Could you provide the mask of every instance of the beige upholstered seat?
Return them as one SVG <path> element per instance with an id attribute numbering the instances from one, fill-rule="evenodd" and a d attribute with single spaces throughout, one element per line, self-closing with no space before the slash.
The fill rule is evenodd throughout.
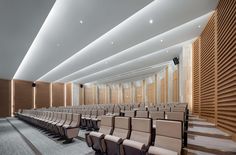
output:
<path id="1" fill-rule="evenodd" d="M 79 127 L 81 118 L 81 115 L 79 114 L 73 114 L 72 116 L 72 120 L 69 126 L 63 126 L 64 131 L 65 135 L 65 136 L 68 140 L 69 141 L 70 141 L 74 138 L 78 136 L 79 131 Z"/>
<path id="2" fill-rule="evenodd" d="M 126 139 L 129 138 L 131 129 L 131 118 L 129 117 L 115 117 L 115 121 L 114 130 L 112 135 L 106 135 L 104 139 L 105 139 L 106 149 L 106 153 L 110 155 L 123 154 L 123 148 L 121 144 L 125 138 Z"/>
<path id="3" fill-rule="evenodd" d="M 129 117 L 135 117 L 135 112 L 137 112 L 133 110 L 131 111 L 125 111 L 125 112 L 124 116 Z"/>
<path id="4" fill-rule="evenodd" d="M 104 136 L 107 135 L 112 134 L 113 130 L 114 122 L 114 116 L 102 116 L 101 120 L 101 124 L 100 127 L 99 132 L 91 132 L 88 134 L 86 134 L 86 141 L 89 147 L 91 147 L 96 151 L 106 152 L 105 151 L 106 147 L 105 149 Z"/>
<path id="5" fill-rule="evenodd" d="M 151 143 L 151 135 L 152 125 L 152 121 L 151 119 L 141 118 L 132 118 L 132 128 L 131 135 L 129 140 L 124 140 L 123 145 L 125 154 L 134 154 L 136 155 L 145 153 L 147 150 L 147 149 Z"/>
<path id="6" fill-rule="evenodd" d="M 151 146 L 149 149 L 148 153 L 152 155 L 160 154 L 167 155 L 179 155 L 181 154 L 182 146 L 182 123 L 178 121 L 157 120 L 156 120 L 156 129 L 155 146 Z"/>
<path id="7" fill-rule="evenodd" d="M 140 110 L 136 111 L 136 116 L 134 117 L 141 118 L 149 118 L 149 112 L 147 111 Z"/>

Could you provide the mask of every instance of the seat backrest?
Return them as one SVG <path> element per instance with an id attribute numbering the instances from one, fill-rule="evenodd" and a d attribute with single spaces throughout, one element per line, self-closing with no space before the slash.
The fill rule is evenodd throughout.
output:
<path id="1" fill-rule="evenodd" d="M 101 117 L 101 122 L 99 132 L 100 132 L 106 135 L 107 134 L 111 134 L 113 130 L 114 124 L 114 116 L 105 116 L 105 115 Z"/>
<path id="2" fill-rule="evenodd" d="M 172 110 L 172 112 L 186 112 L 186 107 L 173 107 Z"/>
<path id="3" fill-rule="evenodd" d="M 135 117 L 135 111 L 125 111 L 125 116 L 128 117 Z"/>
<path id="4" fill-rule="evenodd" d="M 60 123 L 64 123 L 66 120 L 67 113 L 65 112 L 62 113 L 62 119 L 61 117 Z"/>
<path id="5" fill-rule="evenodd" d="M 62 118 L 62 112 L 59 112 L 57 118 L 55 122 L 60 122 L 60 121 Z"/>
<path id="6" fill-rule="evenodd" d="M 52 120 L 53 122 L 56 121 L 59 113 L 58 112 L 54 112 L 53 119 Z"/>
<path id="7" fill-rule="evenodd" d="M 149 112 L 147 111 L 139 110 L 137 111 L 136 112 L 136 116 L 134 117 L 141 118 L 148 118 L 149 116 Z"/>
<path id="8" fill-rule="evenodd" d="M 66 117 L 66 121 L 65 121 L 64 125 L 70 125 L 72 121 L 72 113 L 67 113 L 66 115 L 67 115 Z"/>
<path id="9" fill-rule="evenodd" d="M 149 111 L 150 117 L 151 118 L 154 120 L 159 119 L 165 119 L 165 112 L 163 111 Z"/>
<path id="10" fill-rule="evenodd" d="M 132 129 L 131 133 L 130 140 L 132 140 L 143 143 L 147 146 L 149 146 L 151 143 L 151 136 L 152 124 L 152 120 L 147 118 L 132 118 L 131 123 L 132 121 Z"/>
<path id="11" fill-rule="evenodd" d="M 81 115 L 79 114 L 72 114 L 72 120 L 70 124 L 71 127 L 78 127 L 80 125 Z"/>
<path id="12" fill-rule="evenodd" d="M 185 116 L 184 118 L 185 114 L 184 112 L 166 112 L 166 119 L 171 120 L 175 120 L 184 122 L 185 120 Z"/>
<path id="13" fill-rule="evenodd" d="M 115 121 L 113 134 L 111 134 L 117 137 L 119 137 L 123 139 L 127 139 L 130 135 L 131 125 L 131 118 L 129 117 L 115 117 Z"/>
<path id="14" fill-rule="evenodd" d="M 170 112 L 171 111 L 171 107 L 159 107 L 159 111 Z"/>
<path id="15" fill-rule="evenodd" d="M 182 122 L 178 121 L 156 120 L 156 131 L 155 146 L 157 146 L 174 151 L 179 152 L 177 153 L 181 154 L 182 146 Z"/>

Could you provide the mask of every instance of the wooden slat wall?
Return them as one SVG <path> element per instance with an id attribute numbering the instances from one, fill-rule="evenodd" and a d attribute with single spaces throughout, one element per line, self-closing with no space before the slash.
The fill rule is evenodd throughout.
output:
<path id="1" fill-rule="evenodd" d="M 0 117 L 9 117 L 11 114 L 11 81 L 9 80 L 4 80 L 0 79 Z"/>
<path id="2" fill-rule="evenodd" d="M 52 105 L 53 107 L 64 106 L 64 84 L 62 83 L 53 83 L 52 86 Z"/>
<path id="3" fill-rule="evenodd" d="M 86 105 L 90 104 L 94 104 L 95 103 L 95 99 L 94 88 L 93 86 L 89 87 L 91 86 L 85 86 L 84 91 L 85 99 L 85 103 Z"/>
<path id="4" fill-rule="evenodd" d="M 236 141 L 236 25 L 236 19 L 235 21 L 236 13 L 236 0 L 221 0 L 216 10 L 199 39 L 193 43 L 193 94 L 194 112 L 199 113 L 202 118 L 202 116 L 214 121 L 218 127 L 233 134 L 233 137 Z M 201 47 L 199 49 L 197 44 Z M 200 100 L 197 99 L 199 95 Z M 198 69 L 200 70 L 198 75 Z M 200 106 L 200 110 L 198 110 Z"/>
<path id="5" fill-rule="evenodd" d="M 218 83 L 217 90 L 217 125 L 220 127 L 236 134 L 236 25 L 236 0 L 221 0 L 218 7 L 217 12 L 218 17 L 217 20 L 218 29 L 217 40 L 218 38 L 217 47 L 218 47 L 217 54 L 217 68 L 218 74 L 217 85 Z"/>
<path id="6" fill-rule="evenodd" d="M 123 99 L 124 103 L 131 103 L 131 98 L 132 100 L 131 95 L 131 88 L 129 87 L 127 88 L 123 88 Z"/>
<path id="7" fill-rule="evenodd" d="M 160 96 L 161 98 L 160 99 L 161 103 L 165 103 L 165 81 L 163 78 L 161 81 L 161 89 Z"/>
<path id="8" fill-rule="evenodd" d="M 199 60 L 200 61 L 199 59 L 200 55 L 200 39 L 197 39 L 193 44 L 193 64 L 192 66 L 193 70 L 192 68 L 193 74 L 193 89 L 192 87 L 193 93 L 192 91 L 193 97 L 193 113 L 195 114 L 199 114 L 200 110 L 199 111 L 200 107 L 200 83 L 199 85 L 200 79 L 199 80 L 200 76 L 199 72 L 200 70 L 199 66 L 200 68 L 199 62 L 200 64 Z"/>
<path id="9" fill-rule="evenodd" d="M 19 108 L 20 109 L 29 109 L 33 108 L 33 91 L 32 82 L 28 81 L 14 80 L 14 112 L 17 112 Z"/>
<path id="10" fill-rule="evenodd" d="M 200 93 L 201 99 L 200 97 L 201 107 L 201 116 L 205 117 L 210 121 L 215 121 L 215 84 L 216 80 L 215 63 L 215 55 L 216 51 L 215 42 L 215 14 L 214 14 L 209 21 L 206 27 L 202 33 L 200 37 L 201 37 L 201 41 L 200 68 L 201 68 L 200 73 L 200 86 L 201 84 L 200 91 L 201 89 Z"/>
<path id="11" fill-rule="evenodd" d="M 36 82 L 36 86 L 35 90 L 36 88 L 35 95 L 35 104 L 36 108 L 40 108 L 44 107 L 46 108 L 50 107 L 50 83 L 44 82 Z"/>
<path id="12" fill-rule="evenodd" d="M 72 106 L 72 83 L 67 83 L 66 86 L 66 106 Z"/>

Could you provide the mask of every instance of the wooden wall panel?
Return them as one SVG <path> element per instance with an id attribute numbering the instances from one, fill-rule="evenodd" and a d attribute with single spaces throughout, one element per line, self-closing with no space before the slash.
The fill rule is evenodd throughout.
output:
<path id="1" fill-rule="evenodd" d="M 123 88 L 123 99 L 124 103 L 131 103 L 132 99 L 131 88 Z"/>
<path id="2" fill-rule="evenodd" d="M 142 86 L 138 87 L 135 87 L 135 103 L 143 103 L 143 90 Z"/>
<path id="3" fill-rule="evenodd" d="M 9 117 L 11 114 L 11 81 L 9 80 L 4 80 L 0 79 L 0 117 Z"/>
<path id="4" fill-rule="evenodd" d="M 66 106 L 72 106 L 72 83 L 67 83 L 66 86 Z"/>
<path id="5" fill-rule="evenodd" d="M 98 93 L 98 103 L 101 104 L 105 104 L 106 102 L 106 88 L 105 87 L 103 88 L 99 88 L 98 91 L 99 95 Z"/>
<path id="6" fill-rule="evenodd" d="M 84 90 L 85 102 L 86 105 L 90 104 L 94 104 L 95 103 L 94 88 L 93 86 L 89 87 L 91 86 L 85 86 Z"/>
<path id="7" fill-rule="evenodd" d="M 35 99 L 35 104 L 36 108 L 40 108 L 44 107 L 46 108 L 50 107 L 50 83 L 44 82 L 36 82 Z"/>
<path id="8" fill-rule="evenodd" d="M 119 92 L 118 87 L 114 87 L 116 88 L 111 88 L 111 103 L 114 104 L 118 104 L 118 90 Z"/>
<path id="9" fill-rule="evenodd" d="M 17 112 L 19 108 L 20 109 L 29 109 L 33 108 L 33 91 L 32 82 L 28 81 L 14 80 L 14 112 Z"/>
<path id="10" fill-rule="evenodd" d="M 216 81 L 215 62 L 215 55 L 216 51 L 215 42 L 215 14 L 214 14 L 209 21 L 206 27 L 202 33 L 201 36 L 201 41 L 200 68 L 201 68 L 200 73 L 200 86 L 201 84 L 200 90 L 201 90 L 200 94 L 201 98 L 200 99 L 201 105 L 200 109 L 201 113 L 201 117 L 202 116 L 206 118 L 210 121 L 215 121 L 215 85 Z"/>
<path id="11" fill-rule="evenodd" d="M 173 100 L 172 98 L 173 102 L 179 102 L 179 78 L 177 77 L 179 77 L 178 73 L 178 69 L 174 71 L 173 76 Z"/>
<path id="12" fill-rule="evenodd" d="M 155 93 L 156 95 L 155 87 L 156 87 L 155 83 L 150 83 L 152 84 L 147 84 L 147 93 L 146 91 L 147 95 L 147 101 L 149 105 L 154 105 L 156 101 L 155 102 L 156 98 L 156 97 Z"/>
<path id="13" fill-rule="evenodd" d="M 160 99 L 161 103 L 165 103 L 165 81 L 163 78 L 161 81 L 161 86 Z"/>
<path id="14" fill-rule="evenodd" d="M 200 68 L 200 58 L 199 60 L 200 54 L 200 39 L 197 39 L 193 44 L 193 64 L 192 66 L 193 70 L 192 68 L 193 74 L 193 86 L 192 90 L 193 98 L 192 97 L 193 101 L 193 113 L 195 114 L 199 114 L 200 108 L 200 82 L 199 84 L 200 80 L 200 72 L 199 74 Z"/>
<path id="15" fill-rule="evenodd" d="M 217 21 L 218 29 L 217 39 L 218 39 L 217 45 L 218 49 L 217 52 L 217 69 L 218 75 L 217 84 L 218 82 L 217 91 L 217 125 L 222 128 L 228 130 L 236 135 L 236 19 L 235 21 L 236 13 L 236 0 L 221 0 L 218 7 L 217 12 L 218 17 Z"/>
<path id="16" fill-rule="evenodd" d="M 52 86 L 52 106 L 55 107 L 64 106 L 64 100 L 65 102 L 64 97 L 64 90 L 65 92 L 64 88 L 64 84 L 62 83 L 53 83 Z"/>

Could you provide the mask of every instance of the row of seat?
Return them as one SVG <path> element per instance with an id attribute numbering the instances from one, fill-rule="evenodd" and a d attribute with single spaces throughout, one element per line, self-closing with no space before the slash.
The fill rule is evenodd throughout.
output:
<path id="1" fill-rule="evenodd" d="M 128 155 L 132 154 L 139 155 L 146 154 L 146 153 L 155 155 L 159 154 L 166 155 L 180 155 L 182 148 L 182 128 L 183 126 L 181 121 L 157 120 L 155 120 L 156 128 L 153 130 L 152 119 L 146 118 L 117 117 L 111 116 L 102 116 L 99 132 L 95 132 L 93 131 L 86 135 L 86 141 L 89 147 L 92 147 L 96 152 L 100 152 L 111 155 L 122 155 L 126 154 Z"/>
<path id="2" fill-rule="evenodd" d="M 65 143 L 72 142 L 72 139 L 78 136 L 79 131 L 79 127 L 81 118 L 81 115 L 80 114 L 60 112 L 43 111 L 31 110 L 23 110 L 23 112 L 22 113 L 18 113 L 18 118 L 27 122 L 31 124 L 46 130 L 53 134 L 54 134 L 63 138 L 66 140 Z"/>

